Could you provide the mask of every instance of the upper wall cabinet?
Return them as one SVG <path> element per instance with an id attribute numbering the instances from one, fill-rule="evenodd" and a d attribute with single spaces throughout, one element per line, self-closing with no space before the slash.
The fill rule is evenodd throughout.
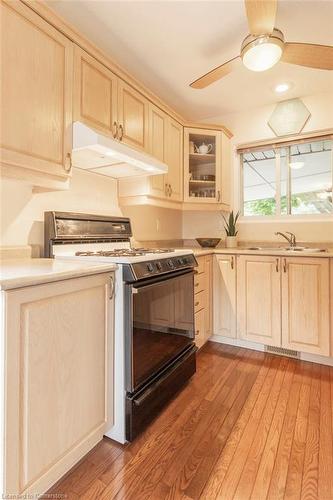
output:
<path id="1" fill-rule="evenodd" d="M 2 74 L 1 99 L 2 103 L 1 124 L 1 162 L 4 175 L 28 179 L 29 172 L 32 179 L 42 175 L 53 180 L 67 179 L 71 168 L 72 130 L 72 94 L 73 50 L 72 43 L 64 36 L 26 6 L 18 1 L 3 1 L 1 5 L 1 19 L 2 39 L 1 56 L 3 69 Z"/>
<path id="2" fill-rule="evenodd" d="M 230 168 L 230 149 L 229 140 L 222 131 L 206 129 L 192 128 L 184 128 L 184 201 L 196 204 L 205 205 L 220 204 L 223 208 L 228 209 L 230 201 L 230 180 L 229 176 Z"/>
<path id="3" fill-rule="evenodd" d="M 74 119 L 82 122 L 137 149 L 145 151 L 149 151 L 149 109 L 148 100 L 141 94 L 114 74 L 109 69 L 78 47 L 75 47 L 74 98 Z"/>
<path id="4" fill-rule="evenodd" d="M 162 162 L 166 162 L 167 158 L 166 151 L 167 129 L 168 115 L 165 113 L 156 106 L 150 103 L 149 112 L 149 126 L 150 154 Z M 155 175 L 150 178 L 151 184 L 151 194 L 160 198 L 166 197 L 167 180 L 165 175 Z"/>
<path id="5" fill-rule="evenodd" d="M 149 132 L 148 125 L 149 121 L 148 112 L 148 100 L 141 95 L 141 94 L 121 80 L 118 81 L 118 125 L 119 129 L 118 134 L 118 138 L 130 146 L 146 151 L 149 151 Z"/>
<path id="6" fill-rule="evenodd" d="M 116 138 L 117 130 L 117 88 L 118 78 L 108 69 L 78 47 L 75 47 L 74 86 L 74 120 L 83 122 L 107 134 L 111 134 Z"/>
<path id="7" fill-rule="evenodd" d="M 166 162 L 168 166 L 167 183 L 167 193 L 170 199 L 176 201 L 182 201 L 183 197 L 183 127 L 175 120 L 169 117 L 168 121 L 166 151 Z"/>

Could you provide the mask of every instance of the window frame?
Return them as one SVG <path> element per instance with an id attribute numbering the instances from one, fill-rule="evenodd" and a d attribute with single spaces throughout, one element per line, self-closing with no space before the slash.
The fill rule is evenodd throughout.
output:
<path id="1" fill-rule="evenodd" d="M 295 214 L 293 214 L 291 205 L 292 195 L 291 189 L 292 189 L 291 177 L 290 156 L 291 146 L 305 143 L 321 141 L 332 141 L 330 164 L 331 176 L 331 194 L 333 198 L 333 136 L 330 132 L 329 134 L 306 136 L 306 138 L 300 137 L 298 141 L 295 137 L 289 140 L 281 140 L 269 143 L 268 140 L 261 144 L 255 143 L 251 148 L 251 145 L 243 146 L 238 146 L 237 151 L 240 160 L 239 205 L 239 211 L 242 219 L 248 221 L 274 221 L 284 219 L 299 219 L 306 218 L 307 221 L 313 218 L 317 220 L 321 218 L 325 219 L 333 217 L 333 208 L 331 213 Z M 246 153 L 265 150 L 274 150 L 275 154 L 275 163 L 276 173 L 275 171 L 276 187 L 275 197 L 276 205 L 276 213 L 273 215 L 244 215 L 244 154 Z M 281 150 L 285 148 L 287 151 L 287 169 L 288 167 L 287 176 L 286 194 L 287 202 L 287 213 L 281 214 Z"/>

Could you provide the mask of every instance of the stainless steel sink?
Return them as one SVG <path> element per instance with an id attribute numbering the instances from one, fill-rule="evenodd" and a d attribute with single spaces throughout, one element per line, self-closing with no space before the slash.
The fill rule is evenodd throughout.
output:
<path id="1" fill-rule="evenodd" d="M 326 249 L 315 248 L 298 246 L 294 247 L 267 247 L 251 246 L 253 247 L 248 247 L 244 249 L 246 250 L 259 251 L 271 251 L 275 252 L 280 251 L 303 252 L 307 253 L 311 253 L 326 252 Z"/>

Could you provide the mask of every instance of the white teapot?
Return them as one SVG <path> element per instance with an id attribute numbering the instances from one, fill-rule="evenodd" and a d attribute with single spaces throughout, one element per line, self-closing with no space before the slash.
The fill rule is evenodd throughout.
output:
<path id="1" fill-rule="evenodd" d="M 212 144 L 208 144 L 208 145 L 203 142 L 199 147 L 197 146 L 195 146 L 196 153 L 203 154 L 208 154 L 212 151 L 213 147 L 213 145 Z"/>

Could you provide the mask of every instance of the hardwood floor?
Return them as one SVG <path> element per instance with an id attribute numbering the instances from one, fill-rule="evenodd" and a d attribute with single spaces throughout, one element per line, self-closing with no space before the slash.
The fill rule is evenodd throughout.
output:
<path id="1" fill-rule="evenodd" d="M 333 500 L 333 368 L 209 342 L 198 354 L 197 374 L 186 387 L 140 437 L 130 444 L 123 447 L 105 438 L 67 477 L 49 492 L 66 495 L 66 499 L 169 499 L 255 499 L 304 499 Z"/>

